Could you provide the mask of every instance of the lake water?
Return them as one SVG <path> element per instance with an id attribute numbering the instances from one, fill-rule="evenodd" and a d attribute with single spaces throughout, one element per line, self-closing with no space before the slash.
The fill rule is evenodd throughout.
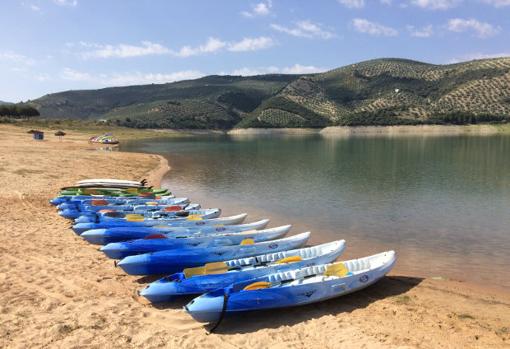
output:
<path id="1" fill-rule="evenodd" d="M 397 250 L 399 260 L 394 272 L 411 273 L 416 276 L 440 276 L 498 287 L 510 287 L 510 136 L 433 136 L 327 138 L 317 134 L 305 136 L 252 136 L 248 137 L 212 136 L 130 142 L 122 150 L 157 153 L 167 157 L 172 168 L 162 184 L 180 196 L 187 196 L 204 207 L 222 207 L 225 215 L 246 212 L 250 214 L 248 221 L 263 217 L 272 218 L 272 226 L 289 223 L 294 225 L 292 232 L 313 231 L 311 243 L 319 243 L 334 239 L 346 239 L 348 247 L 343 257 L 348 258 L 366 255 L 389 249 Z"/>

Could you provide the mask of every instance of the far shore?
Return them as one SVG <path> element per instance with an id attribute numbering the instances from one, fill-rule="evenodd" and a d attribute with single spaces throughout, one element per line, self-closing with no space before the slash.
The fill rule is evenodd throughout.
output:
<path id="1" fill-rule="evenodd" d="M 324 136 L 375 136 L 379 135 L 384 136 L 438 136 L 461 135 L 487 135 L 487 136 L 506 133 L 510 133 L 510 125 L 506 124 L 480 124 L 478 125 L 417 125 L 409 126 L 405 125 L 393 126 L 342 126 L 328 127 L 321 130 L 320 134 Z"/>
<path id="2" fill-rule="evenodd" d="M 479 124 L 477 125 L 421 125 L 373 126 L 334 126 L 323 128 L 258 128 L 234 129 L 227 132 L 228 135 L 240 136 L 253 135 L 308 135 L 319 134 L 325 137 L 375 136 L 444 136 L 467 135 L 483 135 L 510 134 L 510 124 Z"/>
<path id="3" fill-rule="evenodd" d="M 376 284 L 362 291 L 321 303 L 275 311 L 256 312 L 241 316 L 227 317 L 214 334 L 208 335 L 203 326 L 190 318 L 181 308 L 192 298 L 179 299 L 156 307 L 151 305 L 136 292 L 154 279 L 126 275 L 99 251 L 71 231 L 69 222 L 58 215 L 48 201 L 62 187 L 81 179 L 112 177 L 130 179 L 148 178 L 151 185 L 157 185 L 169 168 L 165 159 L 158 155 L 99 150 L 87 143 L 90 133 L 71 131 L 61 140 L 51 134 L 43 141 L 33 141 L 25 128 L 0 124 L 0 183 L 4 189 L 0 194 L 3 203 L 0 218 L 0 249 L 4 263 L 0 264 L 0 348 L 53 347 L 110 347 L 137 348 L 141 347 L 200 348 L 251 347 L 294 348 L 508 348 L 510 341 L 510 293 L 506 290 L 495 290 L 489 287 L 440 278 L 425 278 L 393 272 Z M 139 139 L 135 130 L 120 140 Z M 143 130 L 143 137 L 158 134 Z"/>
<path id="4" fill-rule="evenodd" d="M 319 135 L 326 137 L 336 137 L 391 136 L 454 136 L 467 135 L 488 136 L 500 134 L 510 134 L 510 123 L 500 124 L 443 125 L 406 125 L 384 126 L 333 126 L 322 128 L 236 128 L 228 130 L 196 129 L 141 129 L 93 124 L 87 121 L 71 120 L 27 120 L 13 124 L 28 129 L 33 128 L 51 132 L 56 130 L 73 131 L 92 135 L 107 132 L 111 132 L 122 141 L 156 138 L 169 138 L 201 136 L 205 135 L 218 136 L 226 135 L 243 138 L 247 136 L 296 136 Z"/>

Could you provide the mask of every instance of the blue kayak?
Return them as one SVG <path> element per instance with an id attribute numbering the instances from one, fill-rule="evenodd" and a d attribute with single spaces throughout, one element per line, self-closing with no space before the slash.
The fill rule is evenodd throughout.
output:
<path id="1" fill-rule="evenodd" d="M 166 302 L 177 296 L 200 294 L 226 287 L 232 284 L 280 272 L 333 262 L 345 250 L 345 239 L 315 246 L 257 256 L 207 264 L 200 267 L 185 269 L 181 272 L 162 278 L 150 284 L 139 293 L 152 302 Z"/>
<path id="2" fill-rule="evenodd" d="M 112 211 L 100 212 L 94 213 L 93 218 L 88 214 L 84 213 L 75 219 L 75 223 L 95 223 L 108 221 L 124 223 L 138 222 L 142 220 L 148 221 L 151 220 L 166 220 L 178 218 L 185 218 L 189 216 L 193 216 L 196 218 L 200 217 L 204 219 L 207 218 L 215 218 L 219 217 L 221 213 L 221 209 L 217 208 L 211 209 L 197 209 L 173 211 L 168 212 L 163 210 L 157 211 L 145 211 L 140 213 Z M 120 225 L 126 225 L 125 223 Z"/>
<path id="3" fill-rule="evenodd" d="M 202 234 L 185 235 L 187 234 L 163 235 L 155 235 L 147 238 L 107 244 L 100 249 L 105 254 L 110 258 L 115 259 L 121 259 L 133 255 L 167 250 L 189 248 L 210 248 L 218 246 L 231 246 L 246 243 L 254 243 L 277 239 L 286 235 L 291 228 L 291 224 L 279 227 L 261 230 L 253 230 L 236 233 Z"/>
<path id="4" fill-rule="evenodd" d="M 215 290 L 198 297 L 186 305 L 185 309 L 196 321 L 208 323 L 218 321 L 224 314 L 266 309 L 274 309 L 314 303 L 341 296 L 364 288 L 378 281 L 391 270 L 396 261 L 396 255 L 394 251 L 390 251 L 359 259 L 314 266 L 271 274 L 258 278 L 236 283 L 225 288 Z"/>
<path id="5" fill-rule="evenodd" d="M 102 229 L 118 227 L 145 227 L 160 226 L 183 227 L 196 227 L 209 225 L 228 224 L 239 224 L 246 218 L 247 214 L 243 213 L 235 216 L 220 218 L 211 218 L 213 219 L 190 216 L 182 218 L 166 219 L 168 220 L 160 219 L 145 219 L 138 221 L 116 220 L 104 221 L 97 223 L 76 223 L 72 228 L 75 233 L 80 234 L 87 230 L 96 229 Z"/>
<path id="6" fill-rule="evenodd" d="M 75 219 L 75 223 L 94 222 L 101 220 L 106 216 L 114 211 L 117 215 L 128 214 L 139 214 L 149 217 L 156 214 L 163 213 L 173 213 L 181 211 L 200 210 L 200 204 L 196 204 L 180 203 L 182 204 L 164 205 L 130 205 L 108 206 L 104 206 L 99 210 L 87 210 L 87 208 L 81 209 L 59 209 L 58 214 L 64 218 Z"/>
<path id="7" fill-rule="evenodd" d="M 151 200 L 163 200 L 169 198 L 173 198 L 173 195 L 168 195 L 158 196 L 160 199 L 148 198 L 141 196 L 123 196 L 97 195 L 62 195 L 50 200 L 51 205 L 57 206 L 63 203 L 70 202 L 74 203 L 83 201 L 92 200 L 111 200 L 119 199 L 121 200 L 126 199 Z"/>
<path id="8" fill-rule="evenodd" d="M 146 205 L 124 206 L 120 206 L 117 208 L 104 209 L 99 211 L 80 211 L 67 209 L 59 212 L 60 215 L 66 218 L 74 218 L 76 223 L 97 222 L 103 220 L 108 214 L 112 214 L 121 217 L 119 216 L 130 214 L 136 214 L 143 215 L 146 217 L 171 216 L 175 216 L 177 212 L 184 211 L 193 211 L 200 210 L 200 204 L 191 203 L 191 204 L 186 203 L 184 204 L 176 204 L 168 206 L 162 205 Z M 129 209 L 122 209 L 125 207 Z"/>
<path id="9" fill-rule="evenodd" d="M 57 209 L 62 210 L 68 209 L 82 211 L 99 211 L 105 209 L 118 209 L 127 210 L 136 206 L 160 206 L 183 205 L 187 204 L 191 201 L 187 198 L 182 197 L 178 198 L 172 197 L 173 198 L 159 199 L 130 199 L 114 200 L 110 199 L 106 200 L 105 199 L 97 200 L 97 199 L 81 201 L 75 201 L 65 202 L 57 206 Z"/>
<path id="10" fill-rule="evenodd" d="M 181 271 L 185 268 L 199 266 L 208 263 L 229 260 L 229 259 L 249 257 L 270 252 L 278 252 L 296 248 L 304 245 L 309 238 L 310 232 L 300 234 L 286 238 L 277 240 L 262 242 L 249 245 L 226 246 L 206 248 L 188 248 L 169 250 L 126 257 L 116 264 L 127 273 L 133 275 L 168 274 Z"/>
<path id="11" fill-rule="evenodd" d="M 119 227 L 104 229 L 94 229 L 83 232 L 80 236 L 90 243 L 94 244 L 103 245 L 114 242 L 119 242 L 138 239 L 142 239 L 155 234 L 175 235 L 176 234 L 205 234 L 230 233 L 261 229 L 265 228 L 269 222 L 268 218 L 251 223 L 234 225 L 217 224 L 213 225 L 205 225 L 189 227 L 156 226 L 150 227 Z"/>

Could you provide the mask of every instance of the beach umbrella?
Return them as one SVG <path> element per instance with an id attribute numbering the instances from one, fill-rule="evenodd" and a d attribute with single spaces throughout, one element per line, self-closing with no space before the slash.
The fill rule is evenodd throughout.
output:
<path id="1" fill-rule="evenodd" d="M 34 130 L 32 129 L 28 131 L 27 132 L 27 133 L 32 134 L 34 139 L 37 140 L 43 140 L 44 138 L 44 132 L 38 130 Z"/>
<path id="2" fill-rule="evenodd" d="M 66 135 L 66 133 L 60 130 L 56 132 L 55 133 L 54 135 L 59 137 L 60 141 L 62 140 L 62 137 Z"/>

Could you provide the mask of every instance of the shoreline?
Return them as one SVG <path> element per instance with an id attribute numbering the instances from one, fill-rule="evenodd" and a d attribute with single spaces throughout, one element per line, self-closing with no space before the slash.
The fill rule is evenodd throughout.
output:
<path id="1" fill-rule="evenodd" d="M 163 179 L 166 174 L 171 170 L 168 160 L 162 156 L 157 154 L 153 154 L 139 153 L 140 154 L 152 156 L 158 159 L 158 164 L 156 168 L 150 171 L 147 179 L 147 183 L 154 187 L 160 187 Z"/>
<path id="2" fill-rule="evenodd" d="M 480 125 L 419 125 L 407 126 L 403 125 L 395 126 L 341 126 L 327 127 L 319 131 L 321 135 L 327 137 L 373 136 L 448 136 L 472 135 L 483 136 L 492 136 L 492 135 L 508 133 L 510 129 L 508 125 L 497 125 L 484 124 Z"/>
<path id="3" fill-rule="evenodd" d="M 323 128 L 257 128 L 235 129 L 228 131 L 227 134 L 233 136 L 282 135 L 319 135 L 325 137 L 380 136 L 448 136 L 471 135 L 487 136 L 510 133 L 510 124 L 479 124 L 477 125 L 407 125 L 385 126 L 331 126 Z"/>
<path id="4" fill-rule="evenodd" d="M 61 142 L 50 136 L 44 142 L 32 141 L 24 129 L 0 124 L 0 183 L 5 189 L 0 195 L 4 204 L 0 222 L 0 249 L 5 262 L 0 267 L 0 347 L 11 348 L 56 346 L 67 347 L 87 346 L 152 347 L 208 347 L 215 348 L 252 346 L 265 347 L 356 348 L 431 348 L 452 346 L 465 347 L 507 347 L 510 342 L 510 294 L 455 281 L 416 277 L 392 273 L 371 287 L 347 296 L 316 304 L 274 311 L 259 312 L 246 316 L 227 318 L 214 335 L 207 335 L 202 326 L 191 319 L 181 308 L 190 298 L 159 306 L 149 305 L 135 293 L 152 278 L 128 276 L 113 266 L 111 260 L 69 230 L 69 222 L 56 214 L 46 200 L 55 195 L 57 189 L 76 180 L 90 177 L 149 178 L 154 185 L 168 172 L 170 166 L 163 157 L 153 154 L 96 150 L 87 145 L 85 133 L 72 132 Z"/>
<path id="5" fill-rule="evenodd" d="M 404 271 L 397 275 L 412 278 L 420 278 L 424 280 L 437 280 L 449 283 L 455 283 L 486 294 L 488 293 L 494 296 L 510 296 L 510 292 L 505 287 L 496 285 L 487 285 L 480 283 L 447 277 L 441 276 L 418 276 Z M 153 186 L 160 186 L 165 176 L 171 169 L 168 160 L 161 155 L 152 153 L 125 152 L 130 153 L 156 157 L 159 159 L 159 165 L 150 172 L 148 178 L 148 183 L 152 183 Z M 283 129 L 246 129 L 247 132 L 242 132 L 237 135 L 241 136 L 282 134 L 283 135 L 301 135 L 322 133 L 322 131 L 318 132 L 314 129 L 296 129 Z M 407 135 L 412 135 L 405 126 L 395 132 L 395 127 L 399 128 L 399 126 L 388 126 L 385 134 L 383 130 L 384 135 L 400 134 Z M 435 136 L 446 135 L 440 131 L 436 127 L 424 127 L 430 134 Z M 459 130 L 457 126 L 453 126 L 452 130 L 447 130 L 449 135 L 455 135 L 466 134 L 466 130 Z M 370 132 L 379 132 L 376 130 L 368 130 L 360 126 L 362 134 L 370 135 L 379 134 Z M 482 127 L 480 135 L 492 135 L 492 133 L 484 132 Z M 358 128 L 353 131 L 357 134 Z M 471 134 L 477 134 L 471 131 Z M 170 186 L 168 189 L 173 190 Z M 391 271 L 389 275 L 393 274 Z"/>
<path id="6" fill-rule="evenodd" d="M 17 124 L 5 124 L 14 127 L 41 128 L 51 133 L 62 128 L 74 133 L 98 133 L 110 131 L 123 140 L 132 140 L 162 138 L 189 137 L 206 135 L 217 136 L 245 137 L 250 136 L 298 136 L 319 135 L 323 137 L 353 137 L 376 136 L 392 137 L 399 136 L 460 136 L 464 135 L 487 136 L 502 134 L 510 134 L 510 123 L 490 124 L 446 125 L 433 124 L 429 125 L 405 125 L 383 126 L 330 126 L 322 128 L 235 128 L 228 130 L 196 129 L 140 129 L 112 126 L 94 126 L 74 120 L 69 124 L 52 123 L 50 119 L 48 124 L 27 121 Z"/>
<path id="7" fill-rule="evenodd" d="M 399 261 L 404 253 L 394 246 L 385 243 L 363 240 L 359 240 L 355 238 L 342 235 L 342 238 L 347 240 L 347 248 L 339 259 L 352 259 L 393 249 L 397 251 L 397 263 L 389 275 L 393 275 L 412 278 L 417 278 L 425 280 L 436 280 L 447 283 L 453 283 L 467 287 L 485 294 L 505 295 L 510 297 L 510 293 L 506 287 L 502 285 L 490 284 L 484 283 L 483 281 L 467 280 L 461 276 L 447 271 L 439 272 L 432 272 L 409 266 L 403 266 Z M 326 243 L 339 238 L 332 230 L 323 228 L 295 218 L 271 211 L 265 208 L 252 203 L 239 200 L 233 200 L 229 198 L 226 200 L 219 195 L 209 195 L 201 191 L 198 191 L 193 194 L 193 201 L 198 202 L 208 207 L 221 207 L 224 216 L 232 215 L 244 212 L 249 213 L 248 220 L 252 221 L 267 218 L 271 219 L 270 226 L 276 226 L 292 224 L 291 235 L 307 231 L 312 231 L 312 236 L 306 245 L 316 245 Z M 433 260 L 438 257 L 432 250 L 420 251 L 421 256 L 426 256 L 425 260 L 429 259 Z M 171 185 L 166 186 L 171 189 Z"/>

